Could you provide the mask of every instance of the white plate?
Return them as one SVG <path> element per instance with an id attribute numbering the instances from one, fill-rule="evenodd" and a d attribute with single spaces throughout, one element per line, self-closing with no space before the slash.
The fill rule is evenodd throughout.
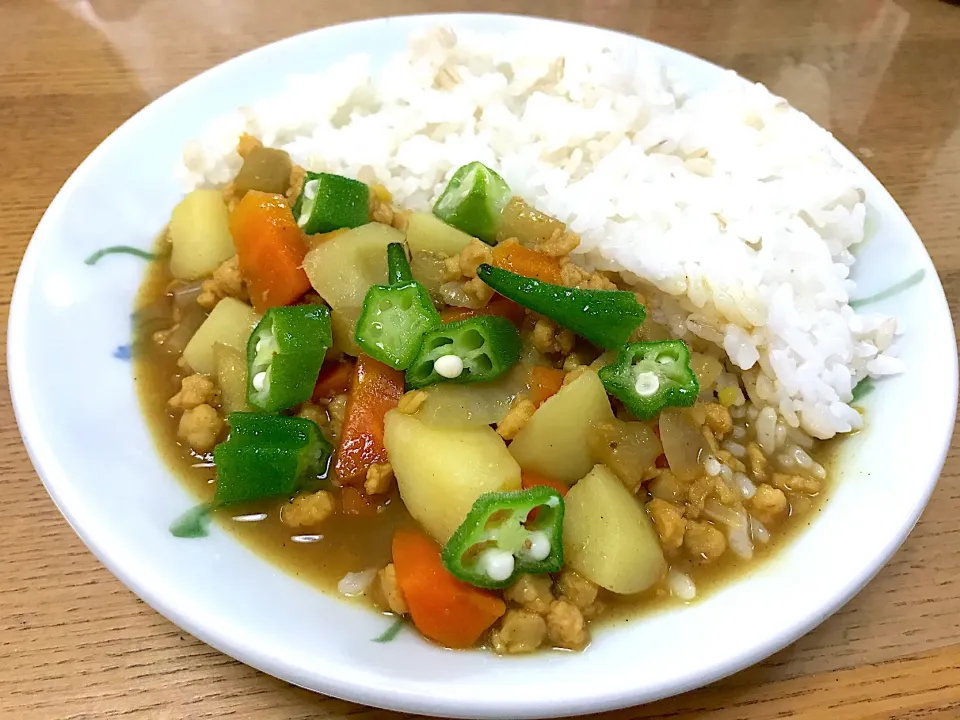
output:
<path id="1" fill-rule="evenodd" d="M 863 295 L 883 288 L 920 269 L 925 280 L 878 308 L 896 313 L 907 333 L 899 349 L 910 370 L 882 384 L 867 400 L 870 429 L 847 441 L 836 489 L 812 527 L 762 569 L 698 603 L 601 631 L 585 653 L 547 653 L 503 660 L 485 652 L 453 652 L 437 649 L 407 630 L 390 645 L 370 642 L 389 624 L 384 618 L 324 594 L 279 571 L 216 528 L 206 540 L 177 540 L 167 532 L 170 522 L 195 502 L 159 459 L 138 407 L 130 365 L 111 354 L 129 341 L 131 305 L 144 267 L 135 257 L 114 256 L 91 269 L 82 259 L 105 245 L 128 244 L 148 248 L 180 196 L 173 172 L 183 144 L 214 117 L 275 90 L 276 68 L 321 68 L 350 52 L 367 51 L 379 60 L 401 49 L 410 31 L 440 23 L 485 30 L 552 30 L 557 22 L 508 16 L 450 15 L 373 20 L 315 31 L 256 50 L 202 74 L 150 105 L 112 134 L 71 176 L 40 222 L 20 268 L 10 313 L 8 352 L 10 383 L 17 416 L 33 462 L 55 502 L 88 546 L 116 576 L 160 613 L 209 644 L 250 665 L 301 686 L 370 705 L 445 716 L 526 717 L 569 715 L 632 705 L 694 688 L 746 667 L 790 643 L 838 609 L 878 571 L 911 530 L 936 483 L 951 435 L 956 405 L 956 349 L 951 318 L 933 266 L 913 228 L 888 193 L 844 148 L 836 146 L 838 158 L 861 172 L 879 232 L 863 249 L 856 271 Z M 707 86 L 722 72 L 708 62 L 641 40 L 585 27 L 576 32 L 601 33 L 612 43 L 638 43 Z"/>

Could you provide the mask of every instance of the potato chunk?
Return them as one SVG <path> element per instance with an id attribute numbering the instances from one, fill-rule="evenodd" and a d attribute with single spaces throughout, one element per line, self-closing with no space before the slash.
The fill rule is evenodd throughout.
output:
<path id="1" fill-rule="evenodd" d="M 248 403 L 247 396 L 247 370 L 246 353 L 236 348 L 217 342 L 214 346 L 214 358 L 216 366 L 217 383 L 221 391 L 221 404 L 225 417 L 234 412 L 247 412 L 252 410 Z"/>
<path id="2" fill-rule="evenodd" d="M 666 565 L 655 529 L 643 507 L 612 472 L 599 464 L 570 489 L 565 498 L 564 536 L 563 541 L 566 565 L 587 579 L 615 593 L 622 594 L 637 593 L 647 589 L 659 579 L 666 570 Z"/>
<path id="3" fill-rule="evenodd" d="M 235 255 L 233 240 L 229 229 L 227 208 L 219 190 L 199 189 L 191 192 L 173 209 L 169 227 L 169 236 L 172 248 L 170 260 L 170 269 L 173 276 L 180 279 L 191 280 L 210 274 L 226 260 Z"/>
<path id="4" fill-rule="evenodd" d="M 489 427 L 456 429 L 427 425 L 414 417 L 395 410 L 386 414 L 384 442 L 403 502 L 410 513 L 439 543 L 445 543 L 461 523 L 477 498 L 486 492 L 520 490 L 520 468 L 508 451 L 502 439 Z"/>
<path id="5" fill-rule="evenodd" d="M 366 293 L 371 285 L 385 284 L 387 277 L 387 246 L 393 242 L 403 243 L 404 235 L 396 229 L 376 223 L 371 223 L 339 234 L 321 243 L 308 252 L 304 259 L 303 267 L 313 287 L 320 296 L 335 310 L 361 307 Z"/>
<path id="6" fill-rule="evenodd" d="M 223 298 L 216 306 L 192 337 L 183 352 L 183 358 L 194 371 L 211 376 L 218 372 L 214 354 L 214 346 L 218 343 L 233 348 L 245 356 L 247 342 L 251 332 L 258 322 L 260 318 L 250 306 L 233 298 Z"/>
<path id="7" fill-rule="evenodd" d="M 474 240 L 471 236 L 445 223 L 431 213 L 421 212 L 415 212 L 410 215 L 406 232 L 407 242 L 412 252 L 425 252 L 445 257 L 451 257 L 457 255 Z"/>
<path id="8" fill-rule="evenodd" d="M 587 371 L 542 404 L 515 437 L 509 449 L 522 468 L 568 484 L 573 483 L 588 473 L 593 466 L 588 440 L 592 426 L 613 422 L 614 418 L 606 392 L 596 372 Z"/>

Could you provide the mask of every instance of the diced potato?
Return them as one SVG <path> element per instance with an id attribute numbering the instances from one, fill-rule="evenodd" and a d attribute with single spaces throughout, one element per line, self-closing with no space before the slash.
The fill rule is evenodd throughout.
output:
<path id="1" fill-rule="evenodd" d="M 651 424 L 643 422 L 626 422 L 615 420 L 592 428 L 588 438 L 591 455 L 595 462 L 604 465 L 614 472 L 631 492 L 636 492 L 642 482 L 647 471 L 654 467 L 657 458 L 662 452 L 662 446 Z"/>
<path id="2" fill-rule="evenodd" d="M 377 223 L 371 223 L 337 235 L 311 249 L 304 259 L 303 266 L 316 292 L 334 309 L 362 306 L 365 294 L 371 285 L 386 284 L 387 274 L 386 250 L 391 242 L 403 242 L 404 236 L 399 230 Z"/>
<path id="3" fill-rule="evenodd" d="M 244 354 L 250 333 L 260 318 L 249 305 L 233 298 L 223 298 L 216 306 L 191 339 L 184 350 L 182 357 L 195 372 L 212 375 L 218 371 L 214 357 L 214 345 L 219 342 Z"/>
<path id="4" fill-rule="evenodd" d="M 214 358 L 216 366 L 217 381 L 221 394 L 221 404 L 225 415 L 235 412 L 246 412 L 254 410 L 248 403 L 247 384 L 247 364 L 246 353 L 217 341 L 214 345 Z"/>
<path id="5" fill-rule="evenodd" d="M 655 583 L 667 569 L 656 532 L 644 508 L 608 468 L 598 464 L 566 493 L 563 532 L 565 563 L 585 578 L 617 594 L 641 593 Z"/>
<path id="6" fill-rule="evenodd" d="M 596 372 L 588 371 L 543 403 L 513 440 L 509 449 L 522 468 L 570 485 L 586 474 L 594 465 L 588 445 L 588 437 L 592 426 L 614 421 L 614 416 L 605 390 Z"/>
<path id="7" fill-rule="evenodd" d="M 386 414 L 384 442 L 398 485 L 402 500 L 413 518 L 441 544 L 445 543 L 462 522 L 478 497 L 488 492 L 520 490 L 520 468 L 507 450 L 503 440 L 489 427 L 458 429 L 429 426 L 413 417 L 394 410 Z"/>
<path id="8" fill-rule="evenodd" d="M 361 312 L 362 307 L 342 307 L 331 311 L 331 326 L 333 343 L 332 350 L 333 354 L 342 353 L 356 358 L 361 352 L 360 346 L 356 343 L 355 336 L 356 323 Z"/>
<path id="9" fill-rule="evenodd" d="M 188 194 L 173 210 L 168 230 L 172 248 L 170 260 L 170 270 L 175 278 L 189 280 L 198 278 L 211 273 L 225 261 L 235 255 L 235 249 L 229 227 L 227 209 L 220 191 L 209 189 L 197 189 Z"/>
<path id="10" fill-rule="evenodd" d="M 420 212 L 415 212 L 410 214 L 406 235 L 407 242 L 412 253 L 421 252 L 430 253 L 444 257 L 451 257 L 460 253 L 473 240 L 471 236 L 445 223 L 430 213 Z"/>

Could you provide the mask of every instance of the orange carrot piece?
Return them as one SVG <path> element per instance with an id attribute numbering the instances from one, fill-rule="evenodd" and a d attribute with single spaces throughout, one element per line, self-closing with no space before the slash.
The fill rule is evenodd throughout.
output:
<path id="1" fill-rule="evenodd" d="M 524 308 L 518 304 L 500 295 L 495 295 L 484 307 L 476 309 L 464 307 L 449 307 L 441 312 L 441 320 L 446 323 L 482 316 L 496 315 L 507 318 L 518 328 L 524 321 Z"/>
<path id="2" fill-rule="evenodd" d="M 529 399 L 538 407 L 545 401 L 557 393 L 561 388 L 566 373 L 562 370 L 552 368 L 544 366 L 536 366 L 532 368 L 528 384 L 529 392 Z"/>
<path id="3" fill-rule="evenodd" d="M 445 309 L 440 312 L 442 322 L 445 323 L 455 322 L 476 317 L 482 314 L 480 309 L 476 309 L 465 307 L 452 306 Z"/>
<path id="4" fill-rule="evenodd" d="M 561 482 L 529 471 L 521 471 L 521 487 L 526 490 L 538 486 L 547 486 L 557 491 L 562 495 L 566 494 L 569 488 Z"/>
<path id="5" fill-rule="evenodd" d="M 390 410 L 396 407 L 404 391 L 404 374 L 365 355 L 360 355 L 355 366 L 336 458 L 335 469 L 337 480 L 341 485 L 362 482 L 369 467 L 373 464 L 387 462 L 387 453 L 383 444 L 384 416 Z"/>
<path id="6" fill-rule="evenodd" d="M 507 245 L 499 244 L 493 250 L 493 265 L 502 269 L 521 275 L 554 284 L 561 284 L 561 271 L 559 262 L 554 258 L 518 244 L 511 244 Z"/>
<path id="7" fill-rule="evenodd" d="M 506 610 L 505 604 L 497 595 L 462 582 L 453 576 L 442 564 L 439 545 L 419 531 L 411 529 L 400 529 L 395 533 L 392 546 L 393 560 L 398 582 L 408 605 L 414 624 L 424 636 L 449 648 L 465 648 L 473 646 L 481 636 Z"/>
<path id="8" fill-rule="evenodd" d="M 319 373 L 318 378 L 312 397 L 313 401 L 332 398 L 337 395 L 349 391 L 354 371 L 354 363 L 341 360 L 329 360 L 324 362 Z"/>
<path id="9" fill-rule="evenodd" d="M 563 497 L 569 489 L 565 484 L 542 475 L 528 471 L 521 471 L 521 485 L 522 489 L 527 490 L 537 486 L 546 486 L 555 490 Z M 528 514 L 527 521 L 531 521 L 535 520 L 540 508 L 535 508 Z"/>
<path id="10" fill-rule="evenodd" d="M 259 314 L 271 308 L 291 304 L 310 289 L 310 283 L 302 267 L 303 260 L 308 248 L 301 230 L 294 219 L 291 208 L 285 197 L 252 190 L 246 193 L 230 215 L 230 228 L 237 254 L 241 274 L 248 282 L 252 304 Z"/>

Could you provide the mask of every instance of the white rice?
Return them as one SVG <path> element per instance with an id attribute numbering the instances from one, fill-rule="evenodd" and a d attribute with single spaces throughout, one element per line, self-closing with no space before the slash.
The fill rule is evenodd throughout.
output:
<path id="1" fill-rule="evenodd" d="M 243 131 L 284 150 L 307 169 L 355 176 L 374 174 L 404 207 L 429 209 L 455 167 L 477 159 L 500 171 L 516 194 L 569 224 L 582 237 L 578 260 L 588 267 L 622 271 L 629 280 L 653 285 L 667 295 L 651 313 L 683 337 L 694 335 L 720 346 L 743 372 L 744 385 L 752 404 L 775 411 L 764 415 L 763 445 L 776 446 L 789 426 L 823 439 L 861 427 L 862 418 L 850 405 L 854 385 L 864 377 L 900 372 L 903 363 L 888 352 L 897 330 L 894 318 L 858 314 L 850 307 L 852 246 L 864 240 L 865 196 L 855 173 L 842 167 L 829 153 L 830 135 L 781 99 L 731 73 L 707 91 L 690 92 L 683 78 L 651 57 L 639 56 L 630 42 L 614 47 L 551 36 L 455 35 L 446 28 L 412 39 L 409 49 L 375 70 L 369 56 L 352 56 L 319 75 L 290 77 L 287 90 L 219 120 L 184 150 L 181 176 L 186 189 L 228 182 L 241 166 L 235 143 Z"/>

